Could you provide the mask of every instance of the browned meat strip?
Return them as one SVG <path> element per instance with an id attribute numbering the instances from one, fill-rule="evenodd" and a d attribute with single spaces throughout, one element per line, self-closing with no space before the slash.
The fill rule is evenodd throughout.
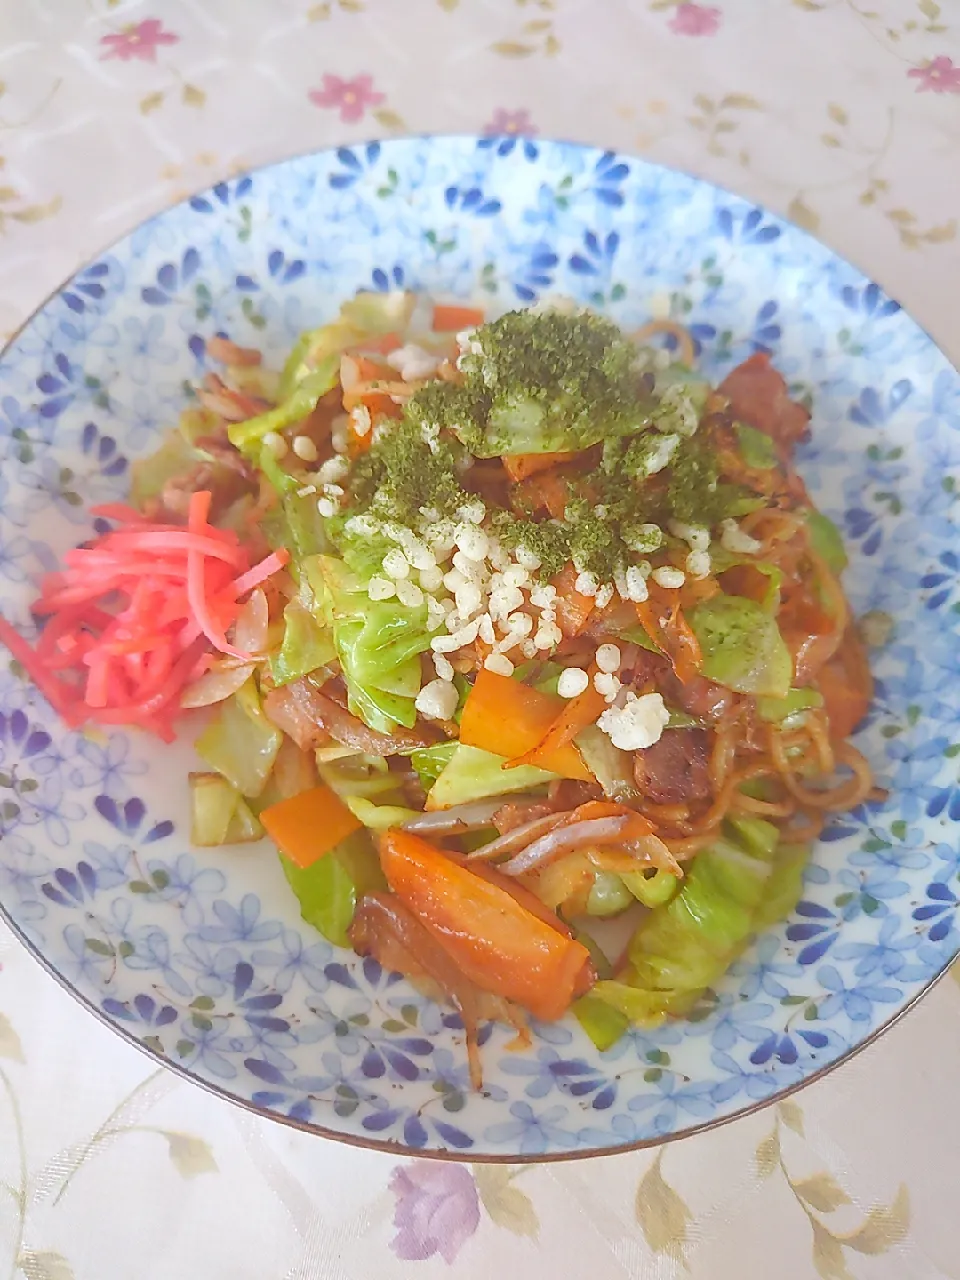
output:
<path id="1" fill-rule="evenodd" d="M 268 718 L 291 737 L 303 749 L 315 748 L 330 739 L 367 754 L 384 757 L 431 744 L 436 739 L 424 733 L 403 729 L 387 735 L 374 731 L 336 702 L 318 690 L 305 678 L 266 694 L 263 705 Z"/>
<path id="2" fill-rule="evenodd" d="M 732 413 L 735 418 L 768 434 L 788 451 L 807 434 L 810 415 L 806 408 L 790 399 L 786 383 L 781 374 L 772 366 L 767 353 L 756 353 L 732 371 L 719 387 L 719 391 L 730 400 Z"/>
<path id="3" fill-rule="evenodd" d="M 634 758 L 634 773 L 638 788 L 647 799 L 658 804 L 675 804 L 708 798 L 711 793 L 709 769 L 709 743 L 707 731 L 697 728 L 667 729 L 656 744 L 644 750 L 636 752 Z"/>

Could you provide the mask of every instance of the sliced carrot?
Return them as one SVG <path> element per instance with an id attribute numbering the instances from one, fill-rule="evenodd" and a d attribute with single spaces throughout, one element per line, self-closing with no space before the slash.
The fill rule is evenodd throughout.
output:
<path id="1" fill-rule="evenodd" d="M 696 635 L 686 619 L 680 606 L 676 605 L 667 616 L 667 624 L 663 630 L 668 643 L 668 650 L 678 678 L 685 683 L 693 679 L 699 672 L 703 662 L 702 653 Z"/>
<path id="2" fill-rule="evenodd" d="M 382 361 L 374 359 L 366 355 L 359 354 L 353 357 L 356 364 L 358 376 L 361 381 L 385 380 L 390 381 L 397 376 L 395 371 L 387 364 Z"/>
<path id="3" fill-rule="evenodd" d="M 625 817 L 629 819 L 629 825 L 621 835 L 624 840 L 639 839 L 654 832 L 654 825 L 646 818 L 628 806 L 615 801 L 603 800 L 591 800 L 580 805 L 567 816 L 564 825 L 569 825 L 578 822 L 610 817 Z"/>
<path id="4" fill-rule="evenodd" d="M 670 659 L 676 675 L 683 683 L 687 683 L 697 675 L 702 665 L 702 655 L 699 643 L 677 602 L 665 605 L 652 595 L 647 601 L 635 604 L 636 613 L 647 635 Z"/>
<path id="5" fill-rule="evenodd" d="M 485 319 L 485 309 L 461 305 L 436 303 L 433 308 L 432 327 L 435 332 L 456 332 L 482 325 Z"/>
<path id="6" fill-rule="evenodd" d="M 366 353 L 376 353 L 384 355 L 389 354 L 403 345 L 403 341 L 397 333 L 392 332 L 379 336 L 365 336 L 356 348 L 349 349 L 349 354 Z"/>
<path id="7" fill-rule="evenodd" d="M 507 757 L 512 762 L 538 747 L 564 708 L 564 699 L 531 688 L 514 679 L 497 674 L 484 668 L 478 672 L 474 685 L 465 703 L 460 725 L 460 742 Z M 564 777 L 588 781 L 594 780 L 575 747 L 570 743 L 554 751 L 541 754 L 537 762 L 540 767 Z"/>
<path id="8" fill-rule="evenodd" d="M 590 681 L 584 691 L 566 703 L 540 742 L 534 748 L 515 760 L 510 761 L 511 765 L 527 764 L 545 768 L 550 767 L 543 761 L 557 758 L 557 754 L 567 749 L 582 730 L 595 723 L 607 706 L 605 698 L 594 688 L 593 677 L 599 670 L 594 663 L 589 670 Z"/>
<path id="9" fill-rule="evenodd" d="M 635 609 L 640 623 L 650 640 L 662 650 L 666 644 L 663 630 L 660 624 L 659 611 L 653 600 L 649 599 L 642 602 L 635 603 Z"/>
<path id="10" fill-rule="evenodd" d="M 580 634 L 587 622 L 595 607 L 595 599 L 578 592 L 576 588 L 577 571 L 573 563 L 568 563 L 560 573 L 551 581 L 557 592 L 556 606 L 557 614 L 557 623 L 565 637 L 570 638 Z"/>
<path id="11" fill-rule="evenodd" d="M 503 874 L 492 864 L 481 861 L 470 861 L 467 855 L 444 849 L 444 856 L 459 866 L 468 867 L 472 874 L 502 889 L 517 901 L 519 905 L 565 936 L 572 937 L 573 933 L 569 926 L 563 921 L 529 888 L 517 878 Z"/>
<path id="12" fill-rule="evenodd" d="M 286 856 L 299 867 L 306 869 L 363 825 L 332 790 L 324 786 L 316 786 L 262 810 L 259 817 L 267 832 Z"/>
<path id="13" fill-rule="evenodd" d="M 517 484 L 511 496 L 513 503 L 518 509 L 536 512 L 541 509 L 546 510 L 553 519 L 563 520 L 569 500 L 569 486 L 567 477 L 558 468 L 547 471 L 540 472 Z"/>
<path id="14" fill-rule="evenodd" d="M 561 1018 L 576 995 L 591 985 L 594 977 L 589 954 L 583 945 L 561 933 L 520 905 L 510 893 L 449 860 L 429 843 L 407 832 L 388 831 L 381 842 L 381 865 L 391 889 L 433 935 L 465 975 L 479 987 L 520 1004 L 538 1018 L 549 1021 Z"/>
<path id="15" fill-rule="evenodd" d="M 403 412 L 403 407 L 394 400 L 390 394 L 376 391 L 369 391 L 362 396 L 361 401 L 369 411 L 372 417 L 383 416 L 394 418 L 399 418 Z"/>
<path id="16" fill-rule="evenodd" d="M 569 462 L 577 457 L 576 452 L 565 451 L 561 452 L 503 455 L 501 460 L 505 469 L 516 484 L 531 476 L 559 465 Z"/>
<path id="17" fill-rule="evenodd" d="M 343 410 L 348 413 L 358 407 L 366 407 L 372 418 L 383 417 L 397 418 L 401 416 L 403 411 L 402 406 L 395 401 L 389 393 L 371 389 L 354 392 L 343 392 Z M 369 448 L 372 437 L 369 431 L 362 435 L 357 433 L 351 420 L 351 443 L 355 445 L 358 451 L 364 452 Z"/>

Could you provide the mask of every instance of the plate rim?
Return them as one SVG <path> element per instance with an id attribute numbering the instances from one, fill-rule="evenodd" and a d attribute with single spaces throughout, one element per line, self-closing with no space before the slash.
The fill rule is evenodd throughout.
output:
<path id="1" fill-rule="evenodd" d="M 398 1157 L 463 1164 L 522 1165 L 566 1163 L 653 1149 L 699 1135 L 765 1111 L 829 1076 L 872 1046 L 907 1015 L 937 986 L 960 956 L 960 948 L 901 1006 L 856 1044 L 810 1074 L 736 1110 L 669 1133 L 623 1143 L 540 1153 L 457 1152 L 451 1149 L 412 1147 L 402 1142 L 368 1137 L 291 1116 L 255 1103 L 173 1061 L 144 1042 L 132 1030 L 115 1021 L 60 972 L 22 928 L 0 898 L 0 918 L 21 945 L 50 977 L 97 1021 L 152 1062 L 215 1097 L 260 1118 L 309 1135 Z M 371 136 L 293 152 L 239 170 L 215 181 L 195 188 L 134 223 L 85 258 L 38 302 L 0 347 L 0 363 L 43 310 L 61 295 L 69 283 L 130 236 L 225 182 L 237 181 L 289 164 L 346 149 L 396 143 L 465 141 L 470 142 L 522 135 L 427 131 L 385 136 Z M 536 134 L 536 144 L 621 156 L 663 173 L 676 174 L 738 200 L 751 202 L 754 208 L 784 224 L 872 282 L 872 272 L 816 234 L 763 203 L 685 167 L 666 164 L 631 151 L 559 136 Z M 959 377 L 960 368 L 932 333 L 898 302 L 905 314 Z"/>

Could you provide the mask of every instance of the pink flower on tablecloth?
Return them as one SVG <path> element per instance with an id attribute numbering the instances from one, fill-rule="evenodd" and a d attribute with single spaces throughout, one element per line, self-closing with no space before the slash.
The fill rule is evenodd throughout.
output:
<path id="1" fill-rule="evenodd" d="M 155 63 L 157 47 L 164 45 L 170 45 L 181 41 L 179 36 L 163 29 L 161 21 L 156 19 L 146 19 L 138 23 L 126 26 L 119 32 L 104 36 L 99 40 L 104 49 L 100 56 L 101 60 L 116 58 L 125 61 L 136 59 Z"/>
<path id="2" fill-rule="evenodd" d="M 341 122 L 350 123 L 359 121 L 363 116 L 367 108 L 377 106 L 385 101 L 385 96 L 372 88 L 372 77 L 368 74 L 360 74 L 351 79 L 346 79 L 326 72 L 323 77 L 322 88 L 308 93 L 310 101 L 321 108 L 339 109 Z"/>
<path id="3" fill-rule="evenodd" d="M 691 36 L 712 35 L 716 33 L 721 23 L 722 14 L 719 9 L 685 1 L 677 6 L 675 13 L 667 26 L 676 34 Z"/>
<path id="4" fill-rule="evenodd" d="M 479 1199 L 474 1178 L 462 1165 L 417 1161 L 394 1169 L 389 1184 L 397 1200 L 393 1222 L 398 1231 L 390 1246 L 398 1258 L 405 1260 L 423 1260 L 439 1253 L 449 1265 L 453 1263 L 463 1245 L 476 1231 L 480 1218 Z"/>
<path id="5" fill-rule="evenodd" d="M 917 92 L 954 93 L 960 94 L 960 68 L 953 63 L 952 59 L 941 54 L 921 67 L 914 68 L 908 71 L 908 78 L 918 79 Z"/>
<path id="6" fill-rule="evenodd" d="M 533 136 L 537 134 L 538 130 L 531 120 L 529 113 L 526 109 L 510 110 L 502 108 L 497 108 L 483 131 L 486 136 Z"/>

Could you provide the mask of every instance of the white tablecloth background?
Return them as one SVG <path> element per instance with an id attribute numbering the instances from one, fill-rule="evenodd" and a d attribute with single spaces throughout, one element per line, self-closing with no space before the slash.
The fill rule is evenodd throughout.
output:
<path id="1" fill-rule="evenodd" d="M 0 332 L 11 332 L 76 266 L 146 217 L 187 193 L 240 169 L 316 147 L 390 133 L 517 128 L 636 152 L 708 177 L 803 223 L 877 279 L 959 360 L 960 3 L 956 0 L 549 0 L 329 0 L 8 0 L 0 5 Z M 0 1279 L 55 1280 L 383 1280 L 458 1275 L 605 1280 L 690 1275 L 699 1280 L 960 1278 L 960 1110 L 955 1103 L 960 1047 L 960 985 L 952 975 L 885 1038 L 792 1103 L 659 1151 L 517 1170 L 425 1165 L 310 1138 L 254 1118 L 152 1065 L 88 1016 L 0 929 Z M 416 1193 L 432 1197 L 419 1236 L 410 1231 Z"/>

